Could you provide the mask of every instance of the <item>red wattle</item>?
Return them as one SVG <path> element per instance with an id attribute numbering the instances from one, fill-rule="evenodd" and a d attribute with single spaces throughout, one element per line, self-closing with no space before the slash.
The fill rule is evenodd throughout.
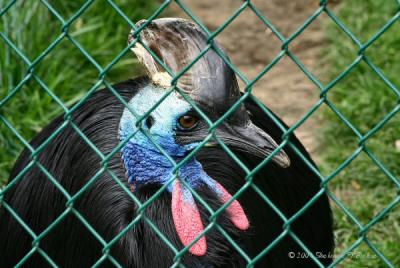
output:
<path id="1" fill-rule="evenodd" d="M 243 230 L 247 230 L 249 227 L 249 222 L 247 217 L 242 207 L 238 201 L 234 200 L 226 209 L 227 212 L 233 224 L 239 229 Z M 216 184 L 218 188 L 222 193 L 223 194 L 219 197 L 221 202 L 224 204 L 229 201 L 232 197 L 229 193 L 222 185 L 217 182 L 216 183 Z"/>
<path id="2" fill-rule="evenodd" d="M 180 239 L 184 246 L 189 245 L 204 229 L 202 221 L 200 215 L 199 211 L 194 201 L 192 194 L 186 189 L 184 194 L 180 181 L 176 180 L 173 188 L 172 195 L 172 201 L 171 205 L 173 219 L 177 233 Z M 202 256 L 206 253 L 207 249 L 206 239 L 204 235 L 188 250 L 193 254 L 198 256 Z"/>

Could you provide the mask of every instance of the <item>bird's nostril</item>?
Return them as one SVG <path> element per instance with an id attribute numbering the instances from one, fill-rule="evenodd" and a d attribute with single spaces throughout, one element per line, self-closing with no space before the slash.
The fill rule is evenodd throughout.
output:
<path id="1" fill-rule="evenodd" d="M 253 117 L 253 115 L 251 111 L 247 110 L 247 113 L 251 120 Z"/>
<path id="2" fill-rule="evenodd" d="M 147 128 L 150 129 L 154 123 L 154 118 L 152 116 L 148 116 L 145 123 L 146 123 Z"/>

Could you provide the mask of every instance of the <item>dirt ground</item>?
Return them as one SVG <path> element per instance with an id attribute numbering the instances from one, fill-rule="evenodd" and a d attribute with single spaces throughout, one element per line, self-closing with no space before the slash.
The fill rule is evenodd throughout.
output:
<path id="1" fill-rule="evenodd" d="M 318 100 L 319 90 L 305 75 L 291 59 L 286 56 L 257 82 L 253 88 L 253 92 L 273 111 L 285 121 L 288 125 L 292 125 L 300 119 Z M 255 14 L 251 9 L 247 8 L 216 38 L 227 51 L 230 58 L 237 67 L 248 79 L 252 79 L 276 57 L 281 50 L 282 43 L 277 38 Z M 251 1 L 263 15 L 287 38 L 292 34 L 318 9 L 319 0 L 255 0 Z M 318 77 L 322 74 L 322 66 L 318 66 L 318 61 L 321 56 L 324 43 L 324 36 L 322 30 L 323 23 L 327 16 L 323 15 L 313 23 L 297 38 L 289 46 L 291 52 L 295 54 L 309 70 Z M 216 29 L 222 24 L 244 3 L 240 0 L 226 0 L 222 1 L 208 0 L 185 0 L 185 5 L 212 31 Z M 305 122 L 301 127 L 296 130 L 296 135 L 315 158 L 318 146 L 315 136 L 319 128 L 319 121 L 318 116 L 314 115 Z M 175 3 L 171 8 L 173 16 L 188 17 Z"/>

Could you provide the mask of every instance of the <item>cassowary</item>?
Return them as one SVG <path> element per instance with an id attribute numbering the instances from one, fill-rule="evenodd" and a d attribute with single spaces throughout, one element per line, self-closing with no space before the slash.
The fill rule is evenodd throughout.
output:
<path id="1" fill-rule="evenodd" d="M 60 221 L 37 243 L 32 244 L 33 238 L 4 207 L 0 207 L 0 267 L 13 267 L 35 247 L 45 252 L 59 267 L 91 267 L 102 255 L 103 245 L 79 219 L 83 217 L 107 244 L 128 227 L 126 233 L 114 243 L 107 253 L 125 267 L 170 267 L 174 262 L 175 253 L 159 236 L 147 221 L 152 222 L 177 250 L 192 245 L 179 261 L 186 267 L 246 267 L 247 261 L 232 245 L 232 240 L 252 260 L 280 236 L 279 242 L 255 263 L 255 267 L 312 267 L 317 266 L 290 234 L 295 234 L 325 266 L 332 261 L 330 255 L 333 249 L 332 218 L 327 196 L 323 195 L 288 226 L 284 226 L 281 218 L 257 191 L 262 191 L 287 219 L 296 214 L 320 189 L 320 180 L 289 145 L 272 157 L 271 161 L 253 176 L 253 186 L 249 187 L 217 217 L 216 222 L 196 243 L 191 242 L 210 224 L 210 211 L 191 193 L 190 186 L 215 212 L 246 184 L 246 173 L 225 151 L 215 139 L 211 139 L 174 174 L 174 166 L 159 148 L 178 164 L 209 135 L 208 125 L 202 116 L 177 92 L 173 91 L 140 123 L 131 111 L 143 115 L 164 96 L 171 83 L 171 78 L 140 44 L 132 49 L 146 68 L 149 75 L 112 86 L 128 104 L 127 108 L 107 89 L 100 90 L 94 94 L 72 114 L 71 123 L 60 131 L 65 117 L 60 116 L 44 129 L 30 144 L 36 149 L 49 139 L 50 135 L 59 130 L 35 159 L 33 167 L 24 171 L 32 160 L 29 152 L 25 150 L 17 161 L 10 177 L 10 183 L 16 183 L 4 195 L 3 199 L 31 229 L 38 236 L 56 220 Z M 282 130 L 248 97 L 240 106 L 215 129 L 215 135 L 251 170 L 275 150 L 282 141 Z M 177 86 L 215 123 L 241 96 L 235 75 L 228 65 L 212 49 L 177 80 Z M 141 40 L 176 74 L 190 63 L 207 45 L 207 35 L 192 23 L 181 19 L 159 19 L 151 22 L 140 34 Z M 136 224 L 129 226 L 139 214 L 139 206 L 117 182 L 115 178 L 124 184 L 143 204 L 162 187 L 166 188 L 161 195 L 146 207 Z M 47 178 L 51 175 L 72 197 L 90 181 L 91 185 L 72 203 L 68 203 L 65 195 Z M 25 267 L 48 267 L 46 260 L 36 251 L 25 263 Z M 80 130 L 103 155 L 107 156 L 119 145 L 123 145 L 106 163 L 80 135 L 72 123 Z M 290 140 L 312 164 L 311 158 L 293 134 Z M 107 267 L 112 265 L 108 259 L 101 264 Z M 13 181 L 20 174 L 19 181 Z"/>

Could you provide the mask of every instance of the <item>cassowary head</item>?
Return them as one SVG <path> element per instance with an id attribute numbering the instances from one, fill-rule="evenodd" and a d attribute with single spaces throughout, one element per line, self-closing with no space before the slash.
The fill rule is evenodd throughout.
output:
<path id="1" fill-rule="evenodd" d="M 165 98 L 150 114 L 144 121 L 143 127 L 160 147 L 177 163 L 181 161 L 209 135 L 208 124 L 178 92 L 174 91 Z M 201 110 L 214 122 L 224 114 L 241 96 L 236 78 L 232 70 L 214 50 L 209 50 L 186 72 L 177 80 L 177 86 L 190 97 Z M 173 178 L 174 165 L 153 143 L 149 138 L 138 129 L 138 119 L 125 107 L 120 123 L 119 136 L 122 141 L 128 140 L 122 150 L 123 161 L 132 191 L 140 191 L 142 186 L 151 185 L 163 186 Z M 180 19 L 159 19 L 151 22 L 140 34 L 140 38 L 175 75 L 192 62 L 207 46 L 207 35 L 193 23 Z M 195 201 L 187 185 L 195 190 L 201 187 L 208 187 L 223 204 L 232 198 L 227 190 L 204 171 L 201 164 L 193 157 L 182 166 L 177 173 L 178 178 L 167 186 L 167 190 L 172 193 L 172 211 L 175 227 L 179 237 L 185 246 L 191 243 L 204 229 Z M 276 142 L 265 132 L 253 124 L 243 104 L 216 128 L 215 134 L 231 149 L 245 152 L 263 158 L 267 156 L 278 147 Z M 153 83 L 140 90 L 129 102 L 129 107 L 140 116 L 144 115 L 166 94 L 166 88 L 171 85 L 171 77 L 138 42 L 133 50 L 145 67 Z M 237 200 L 226 208 L 231 221 L 238 229 L 245 230 L 249 227 L 249 222 L 243 209 Z M 207 248 L 204 235 L 190 248 L 190 252 L 196 255 L 204 255 Z M 273 161 L 283 167 L 289 166 L 289 158 L 282 150 L 273 157 Z M 205 146 L 217 146 L 216 141 L 210 141 Z M 129 43 L 135 38 L 131 34 Z M 214 43 L 214 46 L 220 49 L 219 45 Z M 142 25 L 143 20 L 136 25 Z"/>

